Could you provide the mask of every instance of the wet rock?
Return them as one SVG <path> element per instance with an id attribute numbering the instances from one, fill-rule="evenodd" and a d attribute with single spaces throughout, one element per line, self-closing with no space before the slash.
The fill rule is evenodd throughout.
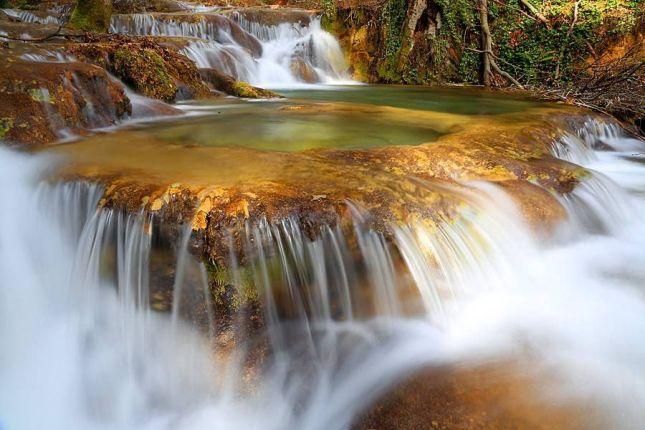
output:
<path id="1" fill-rule="evenodd" d="M 308 25 L 316 12 L 301 9 L 279 8 L 255 7 L 249 7 L 247 8 L 239 8 L 223 11 L 225 14 L 229 15 L 238 22 L 242 21 L 267 26 L 275 26 L 283 23 L 298 24 L 304 26 Z"/>
<path id="2" fill-rule="evenodd" d="M 234 78 L 215 69 L 200 69 L 200 72 L 203 79 L 210 84 L 213 90 L 237 97 L 254 99 L 271 98 L 281 98 L 283 97 L 271 91 L 253 86 L 245 82 L 238 81 Z"/>
<path id="3" fill-rule="evenodd" d="M 68 26 L 73 29 L 99 33 L 104 33 L 108 30 L 112 13 L 112 0 L 76 0 L 75 6 L 72 12 Z"/>
<path id="4" fill-rule="evenodd" d="M 158 214 L 170 224 L 178 226 L 189 222 L 193 227 L 196 252 L 204 259 L 225 267 L 230 261 L 229 234 L 239 262 L 244 262 L 244 234 L 246 226 L 266 221 L 276 223 L 286 218 L 294 219 L 306 235 L 313 238 L 326 226 L 345 226 L 351 221 L 349 202 L 365 211 L 365 226 L 391 237 L 393 226 L 420 222 L 432 229 L 443 223 L 457 218 L 465 204 L 463 182 L 483 180 L 498 184 L 517 202 L 522 215 L 537 234 L 549 235 L 565 217 L 565 212 L 554 194 L 570 192 L 586 173 L 583 168 L 551 157 L 548 148 L 558 130 L 555 124 L 543 121 L 562 112 L 549 109 L 539 109 L 529 114 L 523 111 L 521 123 L 516 117 L 502 115 L 497 119 L 476 119 L 435 142 L 416 146 L 383 147 L 366 150 L 312 150 L 301 152 L 258 151 L 247 148 L 193 146 L 178 148 L 177 142 L 170 143 L 146 133 L 121 132 L 92 138 L 80 143 L 56 148 L 74 160 L 73 168 L 62 173 L 66 177 L 104 182 L 108 184 L 103 204 L 135 210 L 144 209 Z M 396 114 L 428 120 L 438 113 L 380 108 L 390 115 Z M 322 104 L 323 109 L 333 109 L 333 104 Z M 133 140 L 138 141 L 136 146 L 123 144 Z"/>
<path id="5" fill-rule="evenodd" d="M 86 61 L 91 62 L 107 69 L 130 86 L 136 91 L 148 97 L 170 102 L 181 100 L 206 98 L 210 96 L 210 91 L 202 79 L 194 62 L 172 48 L 173 44 L 163 37 L 159 44 L 155 38 L 145 37 L 137 37 L 111 36 L 76 44 L 70 45 L 66 51 Z"/>
<path id="6" fill-rule="evenodd" d="M 91 128 L 111 126 L 131 113 L 131 104 L 122 86 L 112 80 L 102 68 L 78 62 L 66 63 L 50 63 L 25 61 L 11 53 L 11 49 L 3 49 L 4 63 L 0 65 L 0 104 L 1 134 L 6 141 L 23 144 L 44 144 Z"/>
<path id="7" fill-rule="evenodd" d="M 513 361 L 501 363 L 488 363 L 481 365 L 466 363 L 460 366 L 444 366 L 432 368 L 416 373 L 380 397 L 352 426 L 352 430 L 421 429 L 461 429 L 476 430 L 523 429 L 529 430 L 568 429 L 574 430 L 605 428 L 588 404 L 583 405 L 564 398 L 559 402 L 547 402 L 538 387 L 545 387 L 548 375 L 540 374 L 536 371 L 537 363 L 529 371 Z"/>
<path id="8" fill-rule="evenodd" d="M 292 60 L 290 66 L 292 73 L 302 81 L 308 83 L 315 83 L 320 82 L 320 78 L 314 68 L 302 59 L 296 58 Z"/>
<path id="9" fill-rule="evenodd" d="M 5 36 L 8 38 L 22 40 L 38 40 L 56 34 L 66 35 L 74 32 L 64 28 L 62 30 L 55 18 L 47 19 L 49 15 L 32 12 L 17 10 L 4 11 L 0 10 L 0 41 Z M 23 15 L 28 13 L 30 15 Z"/>

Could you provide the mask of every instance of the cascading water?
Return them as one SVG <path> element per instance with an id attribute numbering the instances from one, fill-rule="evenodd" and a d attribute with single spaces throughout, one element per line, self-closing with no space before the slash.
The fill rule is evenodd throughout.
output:
<path id="1" fill-rule="evenodd" d="M 236 14 L 232 17 L 210 13 L 200 15 L 198 20 L 187 20 L 184 15 L 162 14 L 113 15 L 110 31 L 114 33 L 141 35 L 161 35 L 187 38 L 182 52 L 194 61 L 201 68 L 213 68 L 239 79 L 262 87 L 281 87 L 317 83 L 349 83 L 346 63 L 338 42 L 332 35 L 322 29 L 320 18 L 312 17 L 305 23 L 282 23 L 275 25 L 266 25 L 249 21 Z"/>
<path id="2" fill-rule="evenodd" d="M 248 225 L 242 235 L 246 259 L 244 268 L 231 244 L 230 268 L 221 275 L 239 292 L 251 290 L 260 294 L 262 328 L 248 327 L 248 309 L 241 308 L 208 335 L 188 326 L 192 307 L 181 306 L 185 300 L 204 301 L 210 330 L 218 316 L 201 264 L 189 253 L 190 229 L 185 232 L 176 250 L 173 315 L 165 316 L 149 309 L 147 297 L 154 286 L 152 266 L 161 245 L 155 240 L 155 219 L 145 214 L 125 215 L 117 210 L 97 209 L 102 189 L 88 184 L 43 184 L 51 160 L 0 150 L 0 201 L 9 209 L 0 212 L 0 333 L 3 340 L 0 350 L 0 423 L 11 429 L 140 429 L 175 428 L 350 429 L 358 415 L 393 384 L 428 366 L 526 354 L 555 377 L 544 381 L 549 400 L 588 402 L 597 414 L 587 428 L 638 428 L 645 418 L 645 349 L 639 341 L 645 334 L 645 302 L 641 288 L 645 283 L 645 222 L 629 213 L 645 209 L 645 199 L 630 190 L 645 190 L 645 167 L 633 160 L 643 144 L 614 134 L 612 147 L 619 151 L 594 152 L 587 167 L 604 174 L 586 182 L 565 199 L 571 225 L 580 229 L 577 235 L 548 246 L 537 242 L 510 200 L 491 184 L 465 184 L 451 191 L 465 201 L 457 218 L 435 226 L 415 225 L 393 227 L 393 244 L 367 227 L 361 208 L 350 202 L 353 228 L 326 227 L 311 240 L 291 218 L 277 224 Z M 576 213 L 582 206 L 607 228 L 593 229 Z M 233 347 L 218 347 L 233 333 Z"/>
<path id="3" fill-rule="evenodd" d="M 25 10 L 15 9 L 0 9 L 1 12 L 12 18 L 22 22 L 29 23 L 60 25 L 62 21 L 58 17 L 46 14 L 40 16 L 33 13 Z"/>

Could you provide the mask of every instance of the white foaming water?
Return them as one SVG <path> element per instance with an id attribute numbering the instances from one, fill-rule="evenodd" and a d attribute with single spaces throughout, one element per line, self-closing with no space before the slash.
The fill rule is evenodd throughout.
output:
<path id="1" fill-rule="evenodd" d="M 54 16 L 50 15 L 39 16 L 31 12 L 25 10 L 15 9 L 0 9 L 3 12 L 10 17 L 26 23 L 51 24 L 59 25 L 62 21 L 60 19 Z"/>
<path id="2" fill-rule="evenodd" d="M 45 50 L 43 50 L 39 53 L 26 53 L 21 55 L 20 58 L 23 60 L 33 62 L 39 62 L 62 63 L 68 63 L 76 61 L 76 60 L 73 56 L 67 55 L 61 52 Z"/>
<path id="3" fill-rule="evenodd" d="M 323 30 L 319 18 L 313 18 L 307 23 L 283 23 L 276 25 L 266 25 L 250 22 L 238 17 L 237 21 L 223 15 L 207 14 L 195 23 L 170 14 L 113 15 L 110 31 L 115 33 L 145 35 L 159 35 L 191 38 L 182 52 L 194 61 L 201 68 L 214 68 L 251 84 L 264 87 L 291 87 L 317 83 L 334 84 L 352 83 L 347 73 L 347 65 L 338 41 L 329 33 Z"/>
<path id="4" fill-rule="evenodd" d="M 348 233 L 337 227 L 324 228 L 313 241 L 290 218 L 274 226 L 266 222 L 247 227 L 241 235 L 247 268 L 242 268 L 232 251 L 228 279 L 237 290 L 251 285 L 261 293 L 267 334 L 255 339 L 269 351 L 265 361 L 250 365 L 237 359 L 254 350 L 253 343 L 243 343 L 234 351 L 210 353 L 206 340 L 182 322 L 180 304 L 169 317 L 149 311 L 145 297 L 154 285 L 149 277 L 153 219 L 143 214 L 126 216 L 115 210 L 96 210 L 102 190 L 86 184 L 39 185 L 47 161 L 0 150 L 0 200 L 9 210 L 0 211 L 0 336 L 0 420 L 9 429 L 211 429 L 345 429 L 374 400 L 396 382 L 429 365 L 468 362 L 519 355 L 530 357 L 527 371 L 547 370 L 554 378 L 544 378 L 542 395 L 550 402 L 583 401 L 595 414 L 588 428 L 639 428 L 645 418 L 642 406 L 645 401 L 645 220 L 620 214 L 616 204 L 644 213 L 645 198 L 629 190 L 645 190 L 645 167 L 616 152 L 598 153 L 591 167 L 607 176 L 574 190 L 568 210 L 579 209 L 579 200 L 601 205 L 594 213 L 608 228 L 596 231 L 583 225 L 572 239 L 547 247 L 535 241 L 508 197 L 491 184 L 473 184 L 451 190 L 466 202 L 457 218 L 434 227 L 415 225 L 395 229 L 395 249 L 382 236 L 366 228 L 361 210 L 354 208 L 355 231 Z M 188 234 L 179 248 L 174 289 L 184 297 L 204 297 L 203 268 L 188 252 Z M 406 311 L 406 301 L 420 298 L 423 306 L 419 312 Z M 405 272 L 411 275 L 413 290 L 406 289 Z M 569 224 L 582 223 L 573 211 Z"/>

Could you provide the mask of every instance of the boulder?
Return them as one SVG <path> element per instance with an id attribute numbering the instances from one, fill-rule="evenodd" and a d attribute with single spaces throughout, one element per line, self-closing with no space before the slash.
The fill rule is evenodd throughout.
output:
<path id="1" fill-rule="evenodd" d="M 131 113 L 131 104 L 122 86 L 111 78 L 103 68 L 78 62 L 64 63 L 54 63 L 25 61 L 13 54 L 10 48 L 0 48 L 4 61 L 0 66 L 0 135 L 5 141 L 23 144 L 41 144 L 48 143 L 75 133 L 80 133 L 90 128 L 112 126 Z"/>
<path id="2" fill-rule="evenodd" d="M 87 43 L 72 44 L 68 46 L 67 51 L 81 59 L 104 67 L 136 91 L 146 96 L 172 103 L 179 100 L 206 98 L 210 96 L 210 91 L 202 79 L 195 63 L 182 54 L 163 38 L 159 41 L 152 37 L 140 37 L 110 36 L 87 41 Z"/>
<path id="3" fill-rule="evenodd" d="M 271 91 L 253 86 L 245 82 L 239 81 L 234 78 L 215 69 L 200 69 L 201 76 L 206 82 L 210 84 L 213 90 L 237 97 L 254 99 L 279 98 L 283 97 Z"/>

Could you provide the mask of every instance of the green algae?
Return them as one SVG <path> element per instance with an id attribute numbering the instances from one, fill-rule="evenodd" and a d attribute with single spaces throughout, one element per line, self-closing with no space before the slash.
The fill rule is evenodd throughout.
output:
<path id="1" fill-rule="evenodd" d="M 1 118 L 0 119 L 0 139 L 3 139 L 11 130 L 13 128 L 14 122 L 13 118 L 5 117 Z"/>

